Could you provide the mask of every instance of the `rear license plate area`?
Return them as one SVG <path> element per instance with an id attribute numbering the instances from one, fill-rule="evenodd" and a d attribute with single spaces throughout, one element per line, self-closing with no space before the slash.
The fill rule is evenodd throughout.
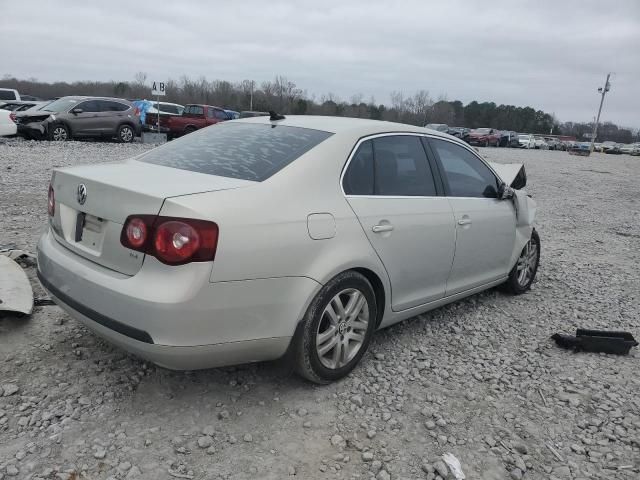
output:
<path id="1" fill-rule="evenodd" d="M 100 251 L 107 222 L 102 218 L 81 212 L 78 212 L 76 217 L 75 236 L 75 241 L 85 247 L 91 250 L 95 250 Z"/>

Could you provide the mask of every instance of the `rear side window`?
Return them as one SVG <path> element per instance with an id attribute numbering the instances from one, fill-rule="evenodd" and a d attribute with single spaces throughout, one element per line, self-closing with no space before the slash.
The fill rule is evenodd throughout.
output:
<path id="1" fill-rule="evenodd" d="M 418 136 L 404 135 L 394 135 L 375 138 L 362 143 L 356 152 L 343 179 L 343 187 L 347 195 L 411 196 L 433 196 L 437 194 L 433 177 L 422 142 Z"/>
<path id="2" fill-rule="evenodd" d="M 118 112 L 122 112 L 128 110 L 129 106 L 119 102 L 111 101 L 99 101 L 101 110 L 103 112 L 111 112 L 109 111 Z"/>
<path id="3" fill-rule="evenodd" d="M 168 113 L 173 114 L 179 114 L 181 113 L 177 105 L 160 104 L 159 107 L 160 112 Z M 157 104 L 153 106 L 155 107 L 154 108 L 158 109 L 158 104 Z"/>
<path id="4" fill-rule="evenodd" d="M 17 98 L 14 91 L 8 90 L 0 90 L 0 100 L 17 100 Z"/>
<path id="5" fill-rule="evenodd" d="M 349 163 L 349 167 L 345 173 L 343 180 L 343 187 L 346 195 L 374 195 L 374 175 L 373 152 L 373 143 L 370 139 L 361 144 Z"/>
<path id="6" fill-rule="evenodd" d="M 204 108 L 201 106 L 190 106 L 185 109 L 184 113 L 186 114 L 193 115 L 204 115 Z"/>
<path id="7" fill-rule="evenodd" d="M 448 185 L 448 195 L 455 197 L 467 197 L 496 198 L 498 185 L 496 177 L 486 165 L 475 155 L 466 148 L 444 140 L 430 139 L 431 144 L 437 152 L 441 165 L 444 171 L 444 179 Z"/>
<path id="8" fill-rule="evenodd" d="M 201 173 L 254 181 L 263 181 L 279 171 L 302 155 L 330 137 L 332 133 L 318 130 L 280 125 L 261 124 L 225 123 L 206 128 L 152 150 L 140 157 L 139 161 Z"/>

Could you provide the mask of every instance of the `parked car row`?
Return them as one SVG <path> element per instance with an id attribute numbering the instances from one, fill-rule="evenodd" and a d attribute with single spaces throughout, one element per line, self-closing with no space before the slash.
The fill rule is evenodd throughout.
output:
<path id="1" fill-rule="evenodd" d="M 112 139 L 125 143 L 131 142 L 144 131 L 152 131 L 166 133 L 169 139 L 181 136 L 201 128 L 220 122 L 245 117 L 268 115 L 264 112 L 239 112 L 210 105 L 193 104 L 184 106 L 176 103 L 141 100 L 130 100 L 108 97 L 72 96 L 62 97 L 52 101 L 42 101 L 34 97 L 21 95 L 14 89 L 0 89 L 0 111 L 9 113 L 0 115 L 1 129 L 0 135 L 19 135 L 28 139 L 61 141 L 86 137 Z"/>

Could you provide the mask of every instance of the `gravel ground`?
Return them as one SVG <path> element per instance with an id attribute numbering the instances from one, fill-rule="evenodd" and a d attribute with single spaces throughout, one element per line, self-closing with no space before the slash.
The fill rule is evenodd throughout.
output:
<path id="1" fill-rule="evenodd" d="M 347 379 L 324 388 L 308 384 L 294 375 L 285 360 L 239 367 L 186 373 L 166 371 L 132 357 L 98 339 L 56 307 L 38 307 L 30 318 L 0 317 L 0 479 L 243 479 L 248 478 L 429 479 L 454 478 L 440 459 L 448 451 L 458 458 L 468 479 L 640 479 L 640 389 L 638 348 L 625 357 L 563 351 L 549 340 L 551 333 L 583 327 L 629 330 L 640 338 L 640 158 L 596 154 L 588 159 L 551 151 L 480 149 L 489 160 L 525 162 L 529 178 L 529 191 L 539 203 L 538 228 L 542 241 L 542 264 L 531 292 L 515 298 L 494 289 L 378 332 L 360 366 Z M 52 167 L 117 160 L 144 151 L 149 146 L 80 142 L 56 144 L 10 140 L 0 144 L 0 244 L 12 243 L 32 251 L 46 223 L 46 191 Z M 43 294 L 31 267 L 26 268 L 38 296 Z"/>

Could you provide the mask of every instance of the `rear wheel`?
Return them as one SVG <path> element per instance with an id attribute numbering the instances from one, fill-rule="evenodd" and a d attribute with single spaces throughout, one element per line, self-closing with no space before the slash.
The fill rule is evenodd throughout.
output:
<path id="1" fill-rule="evenodd" d="M 186 135 L 191 133 L 197 130 L 196 128 L 192 126 L 189 126 L 184 129 L 184 134 Z"/>
<path id="2" fill-rule="evenodd" d="M 117 134 L 117 140 L 121 143 L 130 143 L 134 141 L 135 137 L 135 133 L 132 127 L 128 124 L 124 124 L 119 127 Z"/>
<path id="3" fill-rule="evenodd" d="M 348 271 L 339 275 L 326 284 L 313 300 L 299 326 L 293 341 L 293 348 L 295 359 L 295 369 L 300 375 L 315 383 L 324 384 L 340 379 L 353 370 L 367 349 L 376 326 L 377 310 L 375 296 L 372 286 L 365 277 L 355 271 Z"/>
<path id="4" fill-rule="evenodd" d="M 534 229 L 530 239 L 524 247 L 515 265 L 511 271 L 505 286 L 508 291 L 516 295 L 521 294 L 529 290 L 535 278 L 539 264 L 540 252 L 540 237 Z"/>
<path id="5" fill-rule="evenodd" d="M 68 128 L 63 124 L 56 124 L 51 127 L 50 133 L 50 140 L 55 141 L 66 141 L 70 139 L 70 134 Z"/>

